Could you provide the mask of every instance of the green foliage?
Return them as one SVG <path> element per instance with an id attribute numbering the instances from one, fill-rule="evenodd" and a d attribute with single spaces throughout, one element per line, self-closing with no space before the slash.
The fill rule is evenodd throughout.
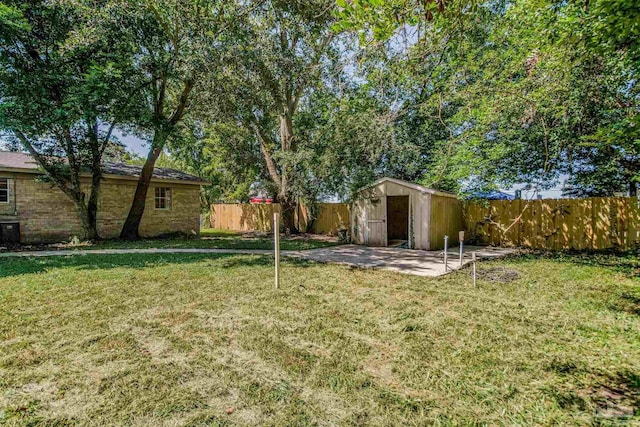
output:
<path id="1" fill-rule="evenodd" d="M 401 131 L 405 141 L 423 141 L 417 145 L 424 160 L 423 183 L 434 187 L 472 193 L 476 191 L 525 182 L 541 189 L 554 185 L 562 175 L 570 175 L 570 195 L 606 195 L 625 190 L 638 179 L 640 152 L 638 117 L 640 109 L 638 104 L 637 7 L 632 11 L 634 2 L 600 2 L 585 4 L 533 0 L 495 1 L 447 9 L 444 14 L 420 20 L 414 10 L 410 11 L 411 21 L 390 12 L 394 1 L 376 5 L 356 1 L 345 6 L 342 19 L 352 23 L 354 7 L 366 20 L 373 13 L 381 16 L 393 31 L 382 31 L 381 44 L 393 56 L 373 57 L 376 65 L 368 76 L 372 85 L 383 81 L 396 89 L 390 109 L 409 118 L 408 123 L 394 123 L 395 132 Z M 371 35 L 367 26 L 354 26 Z"/>
<path id="2" fill-rule="evenodd" d="M 335 51 L 330 30 L 332 2 L 324 0 L 310 2 L 289 2 L 271 1 L 258 3 L 249 13 L 245 24 L 236 35 L 235 45 L 224 59 L 226 65 L 223 72 L 209 77 L 209 108 L 203 110 L 201 116 L 207 136 L 206 144 L 211 152 L 210 158 L 218 169 L 212 177 L 219 178 L 225 183 L 235 182 L 241 191 L 222 190 L 218 193 L 226 199 L 240 196 L 247 197 L 251 184 L 277 196 L 283 202 L 309 196 L 314 186 L 309 184 L 313 178 L 309 173 L 312 152 L 308 148 L 309 141 L 304 138 L 298 115 L 301 110 L 306 109 L 309 95 L 324 89 L 323 81 L 331 64 L 331 54 Z"/>
<path id="3" fill-rule="evenodd" d="M 112 132 L 116 124 L 127 118 L 136 100 L 132 76 L 133 60 L 130 47 L 119 27 L 110 25 L 106 19 L 118 11 L 111 3 L 97 5 L 91 2 L 59 2 L 37 1 L 25 3 L 9 1 L 0 5 L 0 126 L 0 134 L 8 140 L 13 148 L 28 151 L 36 160 L 48 180 L 58 187 L 76 206 L 87 238 L 97 238 L 96 220 L 99 189 L 102 174 L 100 165 L 105 150 L 113 144 Z M 87 198 L 81 186 L 80 174 L 90 172 L 92 185 Z"/>
<path id="4" fill-rule="evenodd" d="M 438 18 L 443 18 L 449 20 L 456 19 L 457 14 L 462 11 L 470 12 L 474 7 L 476 2 L 472 0 L 455 0 L 448 2 L 441 0 L 355 0 L 351 1 L 345 0 L 337 0 L 338 9 L 336 14 L 340 18 L 333 26 L 335 31 L 358 31 L 361 42 L 369 42 L 386 40 L 390 38 L 400 29 L 413 26 L 419 26 Z"/>

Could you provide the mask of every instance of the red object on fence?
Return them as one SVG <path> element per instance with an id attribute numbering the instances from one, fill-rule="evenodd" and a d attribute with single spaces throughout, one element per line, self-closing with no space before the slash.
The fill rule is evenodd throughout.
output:
<path id="1" fill-rule="evenodd" d="M 254 197 L 250 199 L 250 203 L 255 204 L 263 203 L 267 204 L 271 204 L 273 203 L 273 199 L 271 198 L 264 198 L 258 197 Z"/>

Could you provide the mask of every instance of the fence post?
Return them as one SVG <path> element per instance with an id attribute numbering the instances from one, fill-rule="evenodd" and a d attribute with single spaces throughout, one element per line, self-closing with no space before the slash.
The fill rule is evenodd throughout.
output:
<path id="1" fill-rule="evenodd" d="M 444 238 L 444 271 L 446 274 L 448 267 L 448 239 L 449 239 L 448 235 L 445 235 Z"/>
<path id="2" fill-rule="evenodd" d="M 274 230 L 273 228 L 274 236 L 274 244 L 275 266 L 275 289 L 279 289 L 280 257 L 280 244 L 279 221 L 279 213 L 274 211 Z"/>

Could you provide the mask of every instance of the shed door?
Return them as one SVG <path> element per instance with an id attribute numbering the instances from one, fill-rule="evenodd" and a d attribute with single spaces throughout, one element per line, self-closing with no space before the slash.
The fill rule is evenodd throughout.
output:
<path id="1" fill-rule="evenodd" d="M 371 246 L 387 246 L 387 220 L 386 216 L 387 210 L 386 196 L 381 196 L 366 200 L 366 216 L 367 222 L 365 244 Z"/>

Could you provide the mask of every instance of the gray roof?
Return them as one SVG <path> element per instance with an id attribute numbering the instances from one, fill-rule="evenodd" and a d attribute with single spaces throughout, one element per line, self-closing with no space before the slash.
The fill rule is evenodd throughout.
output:
<path id="1" fill-rule="evenodd" d="M 0 168 L 25 169 L 39 169 L 35 161 L 29 154 L 19 153 L 14 152 L 0 151 Z"/>
<path id="2" fill-rule="evenodd" d="M 29 173 L 36 173 L 40 170 L 38 165 L 30 154 L 0 151 L 0 169 L 23 170 Z M 155 167 L 153 174 L 153 179 L 159 179 L 192 182 L 196 182 L 206 184 L 207 182 L 199 177 L 169 168 L 163 168 Z M 106 175 L 116 175 L 137 178 L 139 177 L 142 167 L 138 165 L 132 165 L 123 163 L 109 162 L 103 162 L 103 170 Z"/>

